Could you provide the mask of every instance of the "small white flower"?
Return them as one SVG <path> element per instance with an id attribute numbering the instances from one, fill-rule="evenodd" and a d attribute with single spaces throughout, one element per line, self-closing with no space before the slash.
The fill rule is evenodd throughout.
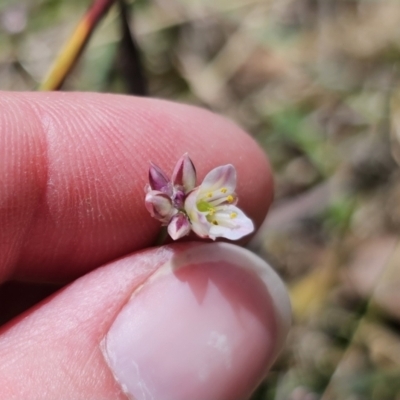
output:
<path id="1" fill-rule="evenodd" d="M 210 238 L 214 240 L 218 237 L 222 237 L 232 240 L 237 240 L 253 232 L 254 228 L 253 222 L 236 206 L 237 201 L 237 197 L 235 193 L 236 183 L 236 171 L 232 164 L 218 167 L 209 172 L 200 186 L 195 189 L 187 196 L 184 207 L 190 221 L 192 229 L 198 236 L 205 238 Z"/>

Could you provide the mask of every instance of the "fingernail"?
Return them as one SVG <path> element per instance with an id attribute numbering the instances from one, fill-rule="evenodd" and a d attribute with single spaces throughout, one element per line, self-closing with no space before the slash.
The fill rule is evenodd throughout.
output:
<path id="1" fill-rule="evenodd" d="M 193 244 L 183 251 L 179 251 L 135 292 L 117 316 L 105 338 L 102 348 L 105 358 L 115 378 L 129 398 L 137 400 L 213 400 L 246 399 L 265 375 L 283 345 L 290 323 L 290 305 L 286 289 L 278 276 L 264 261 L 245 249 L 226 243 Z"/>

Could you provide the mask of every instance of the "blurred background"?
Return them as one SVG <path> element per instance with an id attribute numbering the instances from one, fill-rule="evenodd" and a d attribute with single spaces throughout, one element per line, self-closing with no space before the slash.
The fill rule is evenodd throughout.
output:
<path id="1" fill-rule="evenodd" d="M 103 16 L 71 72 L 67 74 L 61 89 L 138 94 L 164 98 L 206 107 L 231 118 L 246 129 L 268 153 L 275 173 L 276 190 L 275 201 L 266 222 L 250 246 L 279 272 L 289 287 L 294 309 L 294 323 L 285 351 L 251 400 L 371 400 L 400 400 L 400 248 L 398 244 L 400 229 L 400 172 L 397 164 L 400 160 L 400 2 L 395 0 L 138 0 L 125 2 L 122 14 L 115 5 Z M 46 79 L 53 63 L 92 3 L 88 0 L 0 0 L 0 90 L 36 90 Z M 45 290 L 33 295 L 33 300 L 47 294 Z"/>

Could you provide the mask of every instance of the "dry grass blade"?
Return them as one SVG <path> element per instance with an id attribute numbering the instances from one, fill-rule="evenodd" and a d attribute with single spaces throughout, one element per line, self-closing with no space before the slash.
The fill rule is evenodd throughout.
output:
<path id="1" fill-rule="evenodd" d="M 90 7 L 81 20 L 70 38 L 61 51 L 47 75 L 39 87 L 39 90 L 47 91 L 60 89 L 67 76 L 74 66 L 97 25 L 113 4 L 115 0 L 95 0 Z"/>

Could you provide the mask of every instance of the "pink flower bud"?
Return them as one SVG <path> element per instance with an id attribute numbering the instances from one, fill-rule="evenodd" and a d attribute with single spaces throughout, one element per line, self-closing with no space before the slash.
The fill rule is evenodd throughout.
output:
<path id="1" fill-rule="evenodd" d="M 165 191 L 165 189 L 168 185 L 169 184 L 169 180 L 162 170 L 157 166 L 151 163 L 151 165 L 149 171 L 149 183 L 152 190 Z"/>
<path id="2" fill-rule="evenodd" d="M 173 216 L 169 224 L 168 225 L 168 232 L 172 239 L 176 240 L 184 236 L 188 235 L 191 229 L 190 223 L 186 215 L 182 213 L 178 213 Z"/>
<path id="3" fill-rule="evenodd" d="M 192 190 L 195 186 L 196 182 L 196 173 L 195 168 L 192 162 L 187 153 L 185 153 L 180 159 L 177 163 L 174 169 L 172 176 L 172 181 L 173 185 L 178 185 L 183 187 L 185 192 L 187 193 Z"/>

